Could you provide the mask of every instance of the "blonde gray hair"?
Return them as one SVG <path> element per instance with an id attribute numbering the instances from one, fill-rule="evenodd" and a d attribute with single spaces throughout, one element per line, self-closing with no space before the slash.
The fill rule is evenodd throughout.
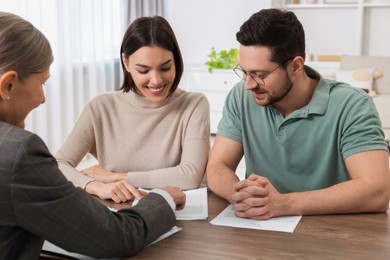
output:
<path id="1" fill-rule="evenodd" d="M 11 70 L 16 71 L 21 79 L 25 79 L 32 73 L 38 73 L 48 69 L 53 61 L 52 51 L 48 40 L 42 33 L 29 22 L 18 16 L 10 13 L 0 12 L 0 75 Z"/>

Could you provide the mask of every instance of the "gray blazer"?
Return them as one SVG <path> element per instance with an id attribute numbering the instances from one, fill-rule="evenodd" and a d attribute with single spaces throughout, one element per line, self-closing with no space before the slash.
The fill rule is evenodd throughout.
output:
<path id="1" fill-rule="evenodd" d="M 65 250 L 99 258 L 110 258 L 133 255 L 175 225 L 176 221 L 174 213 L 164 198 L 157 194 L 148 194 L 134 207 L 114 213 L 80 188 L 77 188 L 65 178 L 58 168 L 57 163 L 41 139 L 36 135 L 32 133 L 0 121 L 0 259 L 38 259 L 44 240 L 49 241 Z"/>

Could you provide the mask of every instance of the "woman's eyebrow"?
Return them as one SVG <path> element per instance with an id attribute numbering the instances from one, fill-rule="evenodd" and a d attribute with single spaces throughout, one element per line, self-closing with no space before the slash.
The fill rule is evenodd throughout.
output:
<path id="1" fill-rule="evenodd" d="M 138 63 L 137 63 L 134 65 L 140 67 L 145 68 L 149 68 L 150 66 Z M 172 59 L 168 59 L 168 60 L 164 62 L 159 66 L 163 66 L 170 63 L 171 61 L 172 63 Z"/>

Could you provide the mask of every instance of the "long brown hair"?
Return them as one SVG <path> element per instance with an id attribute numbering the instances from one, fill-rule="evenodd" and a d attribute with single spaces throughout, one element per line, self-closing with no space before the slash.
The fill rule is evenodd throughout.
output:
<path id="1" fill-rule="evenodd" d="M 182 76 L 183 70 L 183 62 L 181 53 L 174 33 L 167 20 L 160 16 L 154 16 L 152 17 L 142 17 L 133 21 L 128 28 L 123 38 L 121 49 L 121 58 L 123 54 L 126 59 L 137 50 L 142 47 L 155 45 L 172 52 L 173 54 L 175 64 L 176 72 L 175 78 L 168 97 L 171 96 L 176 89 Z M 134 91 L 136 87 L 133 79 L 130 73 L 126 70 L 122 58 L 121 61 L 124 79 L 120 89 L 124 92 Z"/>

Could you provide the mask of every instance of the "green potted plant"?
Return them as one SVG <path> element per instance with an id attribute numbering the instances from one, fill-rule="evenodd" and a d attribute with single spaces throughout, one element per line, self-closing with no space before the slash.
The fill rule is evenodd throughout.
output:
<path id="1" fill-rule="evenodd" d="M 236 48 L 232 48 L 229 50 L 222 50 L 218 51 L 213 47 L 212 49 L 211 47 L 211 52 L 208 56 L 209 60 L 204 63 L 208 66 L 208 70 L 210 73 L 213 72 L 213 69 L 231 69 L 235 67 L 237 65 L 238 61 L 238 49 Z"/>

